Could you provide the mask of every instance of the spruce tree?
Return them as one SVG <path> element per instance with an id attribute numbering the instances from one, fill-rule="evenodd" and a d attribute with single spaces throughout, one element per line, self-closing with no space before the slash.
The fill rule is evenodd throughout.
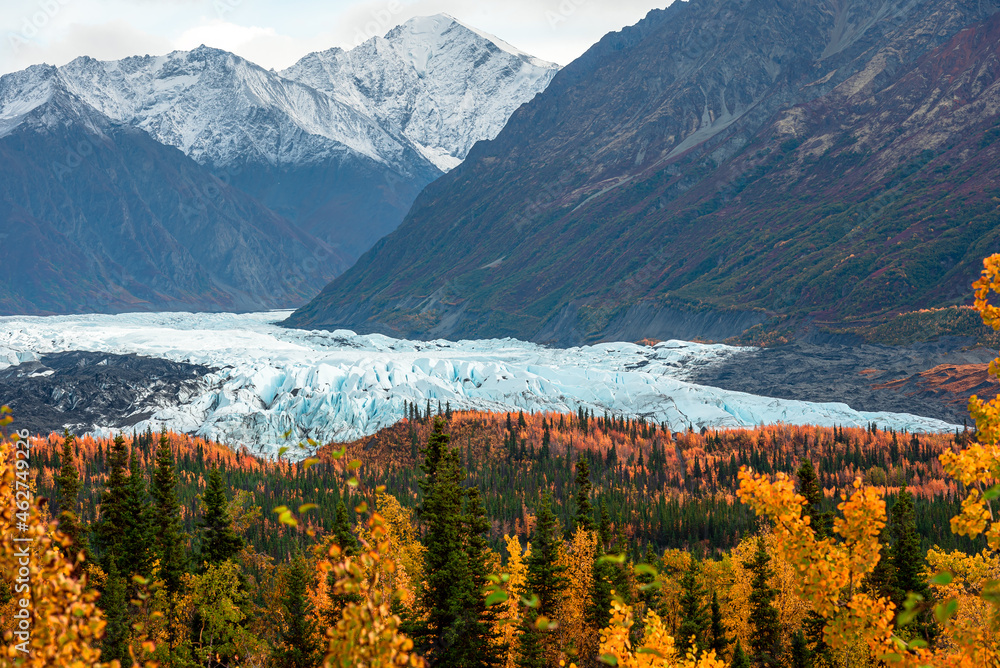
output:
<path id="1" fill-rule="evenodd" d="M 639 600 L 644 605 L 643 614 L 645 610 L 658 610 L 662 599 L 660 587 L 655 585 L 656 575 L 650 572 L 641 572 L 636 574 L 636 582 L 638 586 L 639 594 Z M 647 543 L 642 562 L 654 568 L 657 560 L 651 544 Z"/>
<path id="2" fill-rule="evenodd" d="M 490 526 L 485 514 L 478 488 L 472 487 L 466 492 L 466 506 L 464 517 L 465 552 L 467 577 L 456 600 L 458 606 L 456 610 L 458 638 L 456 645 L 451 653 L 455 660 L 452 665 L 473 668 L 494 668 L 504 663 L 505 647 L 498 644 L 499 634 L 495 632 L 497 616 L 493 609 L 486 606 L 484 591 L 487 586 L 490 567 L 490 552 L 487 539 Z"/>
<path id="3" fill-rule="evenodd" d="M 802 630 L 800 629 L 793 634 L 790 652 L 790 668 L 812 668 L 813 664 L 812 654 L 809 649 L 806 638 Z"/>
<path id="4" fill-rule="evenodd" d="M 600 519 L 598 527 L 598 541 L 604 550 L 611 548 L 611 526 L 610 515 L 605 505 L 603 497 L 599 502 L 599 515 Z"/>
<path id="5" fill-rule="evenodd" d="M 201 530 L 201 547 L 200 558 L 202 562 L 211 565 L 221 563 L 234 557 L 243 549 L 244 542 L 235 532 L 229 510 L 228 499 L 225 492 L 223 479 L 218 467 L 213 467 L 210 472 L 205 492 L 202 496 L 203 516 L 199 522 Z"/>
<path id="6" fill-rule="evenodd" d="M 429 660 L 436 664 L 451 665 L 458 659 L 450 653 L 459 633 L 457 626 L 457 607 L 461 594 L 461 585 L 468 576 L 462 534 L 463 473 L 456 453 L 449 446 L 451 436 L 444 431 L 445 423 L 439 418 L 434 421 L 433 428 L 424 451 L 424 460 L 421 467 L 425 476 L 419 483 L 424 496 L 419 509 L 421 518 L 426 528 L 424 562 L 426 577 L 421 600 L 427 613 L 424 623 L 415 625 L 411 633 L 418 647 Z"/>
<path id="7" fill-rule="evenodd" d="M 127 523 L 125 506 L 127 493 L 128 477 L 126 473 L 128 465 L 128 451 L 123 437 L 119 434 L 114 440 L 112 448 L 107 459 L 108 479 L 100 498 L 100 517 L 97 527 L 98 546 L 100 550 L 102 566 L 107 573 L 111 572 L 113 565 L 116 572 L 122 572 L 119 562 L 122 552 L 122 544 Z"/>
<path id="8" fill-rule="evenodd" d="M 720 605 L 718 599 L 717 592 L 713 591 L 712 600 L 710 606 L 710 623 L 708 637 L 708 649 L 714 650 L 718 659 L 724 657 L 730 641 L 726 636 L 726 629 L 722 618 Z"/>
<path id="9" fill-rule="evenodd" d="M 281 646 L 275 653 L 276 665 L 282 668 L 307 668 L 316 665 L 316 653 L 318 649 L 314 642 L 314 624 L 311 620 L 311 606 L 307 593 L 310 576 L 305 559 L 300 553 L 293 558 L 285 577 L 285 586 L 282 600 L 285 622 L 280 632 Z"/>
<path id="10" fill-rule="evenodd" d="M 614 588 L 614 564 L 602 558 L 606 555 L 601 541 L 599 539 L 595 551 L 595 556 L 592 568 L 592 581 L 588 604 L 585 612 L 588 625 L 597 629 L 603 629 L 610 623 L 612 592 Z"/>
<path id="11" fill-rule="evenodd" d="M 737 639 L 733 654 L 733 658 L 731 664 L 731 668 L 751 668 L 752 665 L 750 659 L 742 648 L 741 642 Z"/>
<path id="12" fill-rule="evenodd" d="M 123 508 L 122 554 L 119 560 L 119 567 L 122 575 L 130 583 L 136 574 L 147 578 L 150 574 L 151 560 L 149 552 L 150 536 L 150 518 L 147 512 L 148 503 L 145 483 L 133 448 L 130 463 L 130 473 L 126 486 Z M 133 587 L 129 584 L 128 590 L 133 593 Z"/>
<path id="13" fill-rule="evenodd" d="M 893 555 L 887 539 L 890 529 L 888 525 L 879 533 L 880 557 L 873 570 L 865 577 L 864 584 L 865 590 L 876 597 L 884 597 L 894 601 L 898 601 L 896 587 L 896 572 L 893 563 Z"/>
<path id="14" fill-rule="evenodd" d="M 772 602 L 778 591 L 770 586 L 770 580 L 773 574 L 770 564 L 770 558 L 766 551 L 764 539 L 761 535 L 757 542 L 757 549 L 752 559 L 743 565 L 752 572 L 751 593 L 749 598 L 750 608 L 749 620 L 751 629 L 750 646 L 750 661 L 758 668 L 775 668 L 781 664 L 781 630 L 777 611 Z"/>
<path id="15" fill-rule="evenodd" d="M 337 504 L 334 528 L 334 534 L 337 544 L 341 549 L 345 556 L 351 556 L 357 553 L 358 543 L 351 529 L 346 506 L 342 498 Z"/>
<path id="16" fill-rule="evenodd" d="M 592 486 L 590 478 L 590 469 L 588 460 L 584 457 L 581 457 L 577 464 L 576 475 L 576 485 L 577 489 L 576 502 L 576 524 L 579 529 L 590 531 L 594 530 L 593 512 L 590 497 Z"/>
<path id="17" fill-rule="evenodd" d="M 897 610 L 901 610 L 908 593 L 912 592 L 923 597 L 924 601 L 931 602 L 932 594 L 923 574 L 926 568 L 926 561 L 921 549 L 921 540 L 916 530 L 915 515 L 912 494 L 903 487 L 892 507 L 889 527 L 892 543 L 890 555 L 894 578 L 894 591 Z M 934 633 L 935 625 L 932 613 L 928 610 L 918 616 L 912 623 L 915 631 L 929 640 Z"/>
<path id="18" fill-rule="evenodd" d="M 586 610 L 586 618 L 591 628 L 604 629 L 610 622 L 612 594 L 617 576 L 615 564 L 603 558 L 606 554 L 606 548 L 610 547 L 611 537 L 611 526 L 609 514 L 602 498 L 599 502 L 599 512 L 598 539 L 595 551 L 595 557 L 592 569 L 592 582 L 588 606 Z"/>
<path id="19" fill-rule="evenodd" d="M 532 550 L 527 560 L 527 571 L 525 589 L 528 597 L 537 596 L 539 605 L 526 610 L 519 639 L 519 652 L 518 667 L 523 668 L 545 668 L 544 631 L 538 629 L 537 621 L 540 616 L 552 620 L 559 604 L 563 598 L 568 581 L 564 575 L 565 567 L 558 563 L 558 552 L 560 541 L 556 518 L 551 509 L 551 496 L 547 491 L 542 497 L 537 513 L 535 530 L 532 540 Z"/>
<path id="20" fill-rule="evenodd" d="M 180 591 L 182 574 L 187 570 L 187 560 L 185 549 L 187 538 L 183 533 L 180 516 L 180 506 L 177 495 L 177 478 L 174 459 L 167 434 L 162 431 L 156 453 L 155 469 L 151 479 L 150 492 L 152 503 L 151 530 L 156 557 L 159 561 L 160 576 L 168 593 L 175 593 Z"/>
<path id="21" fill-rule="evenodd" d="M 129 629 L 125 580 L 119 573 L 115 559 L 110 559 L 106 582 L 100 601 L 106 620 L 105 634 L 102 643 L 102 660 L 106 662 L 117 660 L 124 664 L 129 664 L 129 642 L 130 636 Z"/>
<path id="22" fill-rule="evenodd" d="M 810 517 L 810 524 L 819 540 L 829 535 L 830 514 L 821 511 L 823 496 L 814 467 L 810 459 L 805 456 L 797 472 L 800 493 L 805 497 L 806 501 L 803 514 Z"/>
<path id="23" fill-rule="evenodd" d="M 75 437 L 65 431 L 61 457 L 61 469 L 55 480 L 58 492 L 57 502 L 59 526 L 59 530 L 72 541 L 72 546 L 68 550 L 68 555 L 74 563 L 77 554 L 87 551 L 86 533 L 78 514 L 79 495 L 81 484 L 76 466 L 74 453 Z"/>
<path id="24" fill-rule="evenodd" d="M 463 495 L 461 484 L 463 477 L 456 454 L 449 448 L 440 459 L 436 482 L 430 496 L 426 498 L 423 516 L 427 526 L 424 543 L 427 550 L 425 560 L 426 585 L 424 590 L 430 635 L 433 641 L 428 653 L 434 663 L 446 666 L 461 665 L 461 645 L 460 604 L 464 585 L 470 576 L 463 543 L 462 511 Z"/>
<path id="25" fill-rule="evenodd" d="M 704 650 L 707 646 L 706 635 L 711 621 L 703 601 L 705 593 L 698 581 L 699 568 L 696 560 L 692 557 L 690 566 L 685 572 L 681 579 L 680 617 L 681 621 L 678 630 L 677 646 L 682 653 L 686 653 L 688 649 Z"/>

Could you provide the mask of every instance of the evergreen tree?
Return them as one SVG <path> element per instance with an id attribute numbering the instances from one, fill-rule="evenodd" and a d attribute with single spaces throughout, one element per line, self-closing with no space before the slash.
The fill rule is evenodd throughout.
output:
<path id="1" fill-rule="evenodd" d="M 285 622 L 280 634 L 282 645 L 275 653 L 276 665 L 285 668 L 306 668 L 316 665 L 316 653 L 318 649 L 314 642 L 314 624 L 311 620 L 311 605 L 307 596 L 310 575 L 304 557 L 298 553 L 293 559 L 285 577 L 285 587 L 282 603 L 285 614 Z"/>
<path id="2" fill-rule="evenodd" d="M 682 653 L 686 653 L 688 649 L 694 648 L 700 651 L 707 647 L 706 636 L 711 621 L 703 601 L 705 593 L 698 581 L 699 570 L 697 561 L 692 558 L 690 566 L 681 578 L 680 617 L 681 621 L 678 630 L 677 646 Z"/>
<path id="3" fill-rule="evenodd" d="M 538 629 L 539 616 L 552 620 L 556 610 L 563 597 L 568 581 L 564 575 L 565 567 L 558 564 L 558 553 L 560 541 L 556 518 L 551 509 L 551 496 L 547 491 L 542 497 L 537 513 L 535 530 L 532 540 L 532 550 L 527 560 L 526 591 L 528 597 L 537 596 L 539 605 L 526 611 L 519 640 L 519 652 L 518 667 L 523 668 L 544 668 L 545 664 L 543 630 Z"/>
<path id="4" fill-rule="evenodd" d="M 717 592 L 713 591 L 712 600 L 710 606 L 710 624 L 708 636 L 708 649 L 714 650 L 720 659 L 725 656 L 725 653 L 730 641 L 726 636 L 726 629 L 722 618 L 720 605 L 718 599 Z"/>
<path id="5" fill-rule="evenodd" d="M 609 624 L 611 611 L 612 593 L 614 586 L 614 564 L 601 558 L 605 556 L 602 542 L 598 540 L 595 552 L 595 557 L 592 569 L 592 580 L 588 606 L 585 611 L 588 625 L 597 629 L 603 629 Z"/>
<path id="6" fill-rule="evenodd" d="M 200 560 L 209 565 L 219 564 L 237 555 L 243 548 L 244 542 L 235 532 L 229 510 L 228 500 L 225 492 L 223 478 L 217 466 L 210 470 L 205 492 L 202 496 L 203 514 L 198 526 L 202 529 Z"/>
<path id="7" fill-rule="evenodd" d="M 733 658 L 731 664 L 731 668 L 751 668 L 751 661 L 744 651 L 739 640 L 737 639 L 733 654 Z"/>
<path id="8" fill-rule="evenodd" d="M 180 590 L 182 574 L 187 570 L 187 560 L 185 552 L 186 537 L 183 533 L 180 516 L 180 506 L 177 495 L 177 478 L 174 459 L 167 434 L 162 431 L 156 453 L 156 463 L 150 486 L 150 494 L 152 498 L 152 515 L 150 524 L 156 556 L 159 560 L 160 574 L 167 592 L 174 593 Z"/>
<path id="9" fill-rule="evenodd" d="M 337 504 L 334 530 L 334 534 L 337 544 L 346 556 L 351 556 L 357 553 L 358 543 L 351 529 L 346 506 L 342 498 Z"/>
<path id="10" fill-rule="evenodd" d="M 805 456 L 797 472 L 800 492 L 806 499 L 806 503 L 803 514 L 810 517 L 810 524 L 819 540 L 829 535 L 830 514 L 821 511 L 823 496 L 814 467 L 810 459 Z"/>
<path id="11" fill-rule="evenodd" d="M 430 630 L 434 643 L 428 653 L 436 664 L 444 666 L 456 666 L 461 664 L 455 645 L 460 641 L 459 604 L 463 590 L 462 586 L 469 577 L 462 539 L 462 509 L 463 491 L 461 485 L 463 476 L 454 452 L 448 449 L 441 458 L 436 483 L 426 501 L 423 516 L 427 526 L 424 544 L 427 549 L 425 562 L 426 574 L 425 600 L 429 614 Z"/>
<path id="12" fill-rule="evenodd" d="M 123 437 L 119 434 L 115 439 L 107 460 L 108 472 L 108 480 L 100 498 L 100 519 L 96 529 L 101 558 L 101 562 L 105 572 L 110 573 L 113 565 L 116 572 L 121 573 L 118 561 L 122 554 L 122 545 L 127 524 L 125 507 L 127 492 L 128 477 L 126 473 L 128 465 L 128 451 Z"/>
<path id="13" fill-rule="evenodd" d="M 654 610 L 658 609 L 662 598 L 660 588 L 654 584 L 656 577 L 653 573 L 645 572 L 636 573 L 636 581 L 638 585 L 639 593 L 639 600 L 643 605 L 645 610 Z M 656 557 L 651 545 L 647 543 L 642 563 L 655 567 Z"/>
<path id="14" fill-rule="evenodd" d="M 589 462 L 585 457 L 581 457 L 577 464 L 576 475 L 576 485 L 577 489 L 576 502 L 576 524 L 579 529 L 590 531 L 594 530 L 593 512 L 590 499 L 590 495 L 592 488 L 592 484 L 590 480 L 590 473 Z"/>
<path id="15" fill-rule="evenodd" d="M 499 635 L 494 631 L 497 620 L 496 611 L 486 606 L 483 592 L 487 586 L 490 567 L 490 552 L 487 539 L 490 527 L 485 514 L 478 488 L 472 487 L 467 492 L 465 518 L 465 553 L 467 561 L 467 581 L 462 583 L 461 594 L 457 600 L 458 606 L 456 610 L 458 638 L 457 645 L 452 653 L 456 660 L 455 666 L 490 668 L 503 665 L 507 647 L 498 644 Z"/>
<path id="16" fill-rule="evenodd" d="M 126 594 L 126 582 L 119 572 L 114 558 L 109 561 L 109 569 L 103 593 L 100 600 L 107 624 L 105 628 L 105 635 L 102 641 L 102 654 L 101 659 L 106 662 L 117 660 L 124 664 L 130 664 L 129 649 L 129 629 Z"/>
<path id="17" fill-rule="evenodd" d="M 86 554 L 87 548 L 86 533 L 78 514 L 78 501 L 81 484 L 75 462 L 74 449 L 75 437 L 65 431 L 61 459 L 61 469 L 55 481 L 58 490 L 57 505 L 58 510 L 59 530 L 67 536 L 73 544 L 69 549 L 75 562 L 75 557 L 81 550 Z"/>
<path id="18" fill-rule="evenodd" d="M 773 604 L 777 591 L 769 585 L 773 573 L 762 535 L 758 538 L 756 553 L 750 561 L 744 563 L 744 567 L 750 570 L 753 575 L 749 600 L 750 606 L 749 620 L 751 629 L 750 645 L 751 653 L 750 657 L 752 664 L 758 668 L 773 668 L 781 665 L 781 631 L 777 611 Z"/>
<path id="19" fill-rule="evenodd" d="M 611 528 L 610 515 L 602 497 L 599 502 L 599 515 L 600 519 L 598 527 L 598 537 L 599 545 L 604 549 L 609 549 L 611 545 Z"/>
<path id="20" fill-rule="evenodd" d="M 791 668 L 812 668 L 813 664 L 812 655 L 809 648 L 804 634 L 800 628 L 793 634 L 790 652 L 790 662 Z"/>
<path id="21" fill-rule="evenodd" d="M 920 536 L 917 532 L 912 494 L 903 487 L 891 509 L 890 528 L 892 543 L 890 554 L 892 568 L 894 572 L 894 591 L 897 610 L 901 610 L 908 593 L 913 592 L 923 597 L 924 601 L 931 602 L 932 594 L 923 574 L 926 568 L 926 560 L 921 548 Z M 927 609 L 912 622 L 915 631 L 929 640 L 934 633 L 935 625 L 931 612 Z"/>
<path id="22" fill-rule="evenodd" d="M 896 588 L 896 573 L 889 544 L 886 537 L 891 529 L 887 526 L 879 533 L 880 557 L 873 570 L 866 577 L 864 581 L 864 587 L 866 591 L 877 597 L 885 597 L 894 601 L 898 600 Z"/>
<path id="23" fill-rule="evenodd" d="M 489 528 L 477 489 L 463 490 L 462 483 L 465 477 L 458 451 L 449 447 L 450 437 L 444 430 L 444 420 L 437 419 L 425 450 L 423 469 L 425 476 L 421 483 L 424 498 L 419 511 L 426 526 L 424 562 L 426 577 L 421 599 L 428 613 L 424 622 L 411 625 L 413 638 L 435 665 L 453 667 L 492 667 L 502 663 L 494 629 L 494 612 L 486 608 L 484 595 L 489 557 L 485 534 Z"/>
<path id="24" fill-rule="evenodd" d="M 123 576 L 130 584 L 134 575 L 146 577 L 150 575 L 151 560 L 149 552 L 150 536 L 149 537 L 150 519 L 146 511 L 148 504 L 145 483 L 133 448 L 130 461 L 130 474 L 126 482 L 123 519 L 124 523 L 122 534 L 122 553 L 119 559 L 119 567 Z M 128 588 L 130 593 L 134 593 L 131 583 Z"/>

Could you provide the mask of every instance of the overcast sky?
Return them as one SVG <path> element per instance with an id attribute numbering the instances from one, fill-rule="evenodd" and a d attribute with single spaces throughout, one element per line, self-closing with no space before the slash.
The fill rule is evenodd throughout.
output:
<path id="1" fill-rule="evenodd" d="M 63 64 L 82 54 L 101 59 L 116 59 L 131 55 L 160 54 L 205 44 L 232 51 L 263 66 L 278 69 L 289 66 L 306 53 L 338 46 L 349 48 L 412 17 L 443 12 L 497 36 L 531 54 L 564 65 L 576 57 L 607 32 L 638 22 L 650 9 L 667 6 L 670 0 L 213 0 L 0 0 L 0 74 L 17 70 L 36 63 Z"/>

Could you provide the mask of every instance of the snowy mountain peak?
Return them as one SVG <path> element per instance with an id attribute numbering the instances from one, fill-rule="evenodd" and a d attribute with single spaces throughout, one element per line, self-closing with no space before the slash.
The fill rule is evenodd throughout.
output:
<path id="1" fill-rule="evenodd" d="M 407 38 L 430 43 L 435 38 L 445 38 L 449 32 L 463 30 L 473 34 L 491 43 L 499 49 L 537 67 L 548 69 L 558 69 L 559 65 L 535 57 L 517 48 L 505 41 L 493 35 L 468 24 L 446 13 L 441 13 L 430 16 L 415 17 L 394 28 L 384 38 L 389 41 L 397 41 Z"/>
<path id="2" fill-rule="evenodd" d="M 384 37 L 375 37 L 348 51 L 334 49 L 310 54 L 280 74 L 287 78 L 304 83 L 364 112 L 409 141 L 423 156 L 445 172 L 461 163 L 477 141 L 495 138 L 514 110 L 545 88 L 558 70 L 558 66 L 532 57 L 501 40 L 470 27 L 446 14 L 414 18 L 390 30 Z"/>
<path id="3" fill-rule="evenodd" d="M 22 125 L 53 128 L 60 125 L 79 124 L 94 134 L 102 135 L 102 128 L 107 125 L 107 119 L 100 114 L 74 93 L 58 68 L 48 65 L 35 65 L 24 70 L 0 77 L 0 137 L 4 137 Z"/>
<path id="4" fill-rule="evenodd" d="M 175 51 L 163 56 L 137 56 L 115 61 L 100 61 L 85 55 L 59 68 L 41 64 L 0 78 L 0 137 L 25 121 L 25 114 L 47 101 L 58 85 L 112 121 L 141 128 L 159 142 L 178 148 L 200 163 L 220 167 L 238 164 L 301 165 L 315 164 L 344 154 L 355 154 L 406 174 L 433 166 L 445 172 L 461 162 L 476 141 L 494 138 L 515 109 L 547 86 L 558 66 L 535 59 L 494 37 L 443 14 L 415 18 L 349 51 L 336 48 L 310 54 L 284 72 L 268 71 L 232 53 L 204 45 L 189 51 Z"/>

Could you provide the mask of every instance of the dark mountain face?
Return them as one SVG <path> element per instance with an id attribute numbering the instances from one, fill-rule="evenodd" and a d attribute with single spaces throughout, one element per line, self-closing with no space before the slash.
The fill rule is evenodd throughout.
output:
<path id="1" fill-rule="evenodd" d="M 396 228 L 423 187 L 442 174 L 426 161 L 414 161 L 413 172 L 405 174 L 360 155 L 345 155 L 316 164 L 271 166 L 259 163 L 214 170 L 221 178 L 240 190 L 251 194 L 262 203 L 309 234 L 324 241 L 351 262 L 373 246 L 376 241 Z M 315 292 L 305 298 L 315 297 Z"/>
<path id="2" fill-rule="evenodd" d="M 965 300 L 984 255 L 999 249 L 1000 77 L 998 4 L 973 0 L 920 1 L 694 0 L 653 12 L 638 25 L 609 35 L 557 75 L 548 89 L 516 113 L 496 140 L 478 145 L 463 165 L 424 189 L 404 223 L 288 321 L 295 326 L 341 327 L 415 337 L 513 336 L 549 342 L 698 335 L 725 338 L 776 315 L 837 323 Z"/>
<path id="3" fill-rule="evenodd" d="M 344 255 L 274 213 L 249 196 L 228 185 L 178 150 L 161 145 L 139 130 L 114 126 L 65 93 L 31 112 L 32 118 L 0 141 L 0 229 L 4 230 L 5 261 L 0 269 L 0 311 L 11 313 L 83 312 L 158 309 L 238 310 L 287 307 L 298 304 L 348 265 Z"/>

